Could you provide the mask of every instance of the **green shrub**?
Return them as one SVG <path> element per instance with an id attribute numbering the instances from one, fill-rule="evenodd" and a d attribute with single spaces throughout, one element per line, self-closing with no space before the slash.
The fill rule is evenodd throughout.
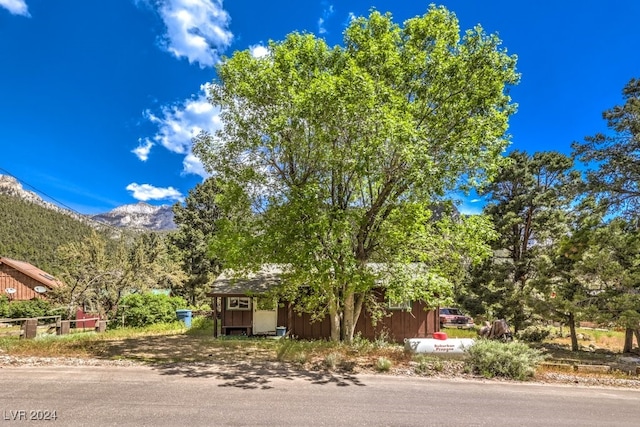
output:
<path id="1" fill-rule="evenodd" d="M 117 315 L 118 318 L 124 318 L 124 323 L 127 326 L 140 327 L 158 323 L 170 323 L 176 321 L 176 309 L 187 308 L 187 302 L 181 297 L 170 297 L 166 295 L 146 293 L 147 294 L 131 294 L 126 296 L 121 299 Z"/>
<path id="2" fill-rule="evenodd" d="M 385 357 L 379 357 L 376 363 L 376 367 L 377 371 L 382 372 L 388 372 L 392 365 L 392 361 Z"/>
<path id="3" fill-rule="evenodd" d="M 517 333 L 517 338 L 522 341 L 532 343 L 539 343 L 543 341 L 548 338 L 551 334 L 551 330 L 549 328 L 537 326 L 530 326 L 522 330 Z"/>
<path id="4" fill-rule="evenodd" d="M 5 296 L 0 299 L 0 318 L 29 318 L 46 316 L 58 314 L 48 301 L 42 299 L 38 299 L 15 301 L 9 301 Z"/>
<path id="5" fill-rule="evenodd" d="M 466 362 L 472 372 L 479 374 L 486 378 L 501 377 L 519 380 L 525 380 L 530 378 L 534 375 L 537 364 L 545 359 L 541 352 L 531 348 L 524 343 L 518 342 L 512 342 L 504 343 L 499 341 L 489 340 L 478 340 L 475 344 L 467 349 L 467 357 Z"/>

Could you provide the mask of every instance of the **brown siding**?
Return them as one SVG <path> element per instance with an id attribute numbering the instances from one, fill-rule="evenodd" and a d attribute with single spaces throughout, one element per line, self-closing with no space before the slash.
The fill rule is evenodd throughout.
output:
<path id="1" fill-rule="evenodd" d="M 226 298 L 222 298 L 221 307 L 221 326 L 252 326 L 252 310 L 228 310 L 227 305 Z"/>
<path id="2" fill-rule="evenodd" d="M 388 311 L 389 315 L 380 320 L 375 327 L 372 325 L 371 318 L 366 311 L 362 312 L 356 326 L 356 333 L 360 333 L 364 337 L 371 340 L 384 336 L 390 341 L 401 343 L 407 338 L 422 338 L 431 337 L 439 325 L 437 310 L 425 311 L 425 304 L 421 302 L 414 302 L 411 311 L 393 310 Z M 291 335 L 299 339 L 329 339 L 331 335 L 330 321 L 328 316 L 321 321 L 311 322 L 311 316 L 307 314 L 299 314 L 294 311 L 289 322 L 288 306 L 278 307 L 277 326 L 285 326 Z M 225 327 L 242 326 L 251 326 L 253 312 L 249 310 L 226 310 L 226 299 L 222 297 L 221 312 L 221 326 Z M 383 300 L 383 296 L 379 295 L 379 299 Z"/>
<path id="3" fill-rule="evenodd" d="M 43 298 L 43 296 L 32 289 L 36 286 L 41 285 L 41 283 L 28 276 L 5 264 L 0 264 L 0 295 L 8 296 L 13 300 L 29 300 L 35 298 Z M 12 288 L 16 289 L 16 293 L 9 295 L 4 291 L 8 288 Z"/>
<path id="4" fill-rule="evenodd" d="M 374 327 L 368 313 L 363 311 L 356 325 L 356 334 L 360 333 L 363 337 L 372 340 L 384 335 L 390 341 L 401 343 L 407 338 L 422 338 L 431 337 L 436 330 L 438 316 L 436 310 L 425 311 L 425 304 L 421 302 L 414 302 L 411 311 L 389 310 L 387 314 L 391 314 L 381 319 Z M 328 317 L 320 321 L 312 323 L 309 314 L 296 314 L 294 311 L 292 325 L 287 319 L 287 308 L 283 307 L 278 309 L 278 325 L 286 326 L 292 335 L 300 339 L 330 339 L 331 331 L 330 322 Z"/>

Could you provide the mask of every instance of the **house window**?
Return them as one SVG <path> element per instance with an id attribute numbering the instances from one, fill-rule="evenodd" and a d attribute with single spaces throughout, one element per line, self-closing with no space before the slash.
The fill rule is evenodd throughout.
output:
<path id="1" fill-rule="evenodd" d="M 227 297 L 227 310 L 250 310 L 250 297 Z"/>
<path id="2" fill-rule="evenodd" d="M 398 310 L 411 311 L 411 301 L 407 300 L 405 300 L 401 302 L 393 302 L 390 300 L 388 300 L 388 309 L 393 310 Z"/>

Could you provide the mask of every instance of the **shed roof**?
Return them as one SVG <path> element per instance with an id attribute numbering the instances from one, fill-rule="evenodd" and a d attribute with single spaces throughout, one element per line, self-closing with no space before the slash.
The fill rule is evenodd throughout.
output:
<path id="1" fill-rule="evenodd" d="M 36 267 L 29 263 L 23 261 L 19 261 L 4 257 L 0 257 L 0 264 L 4 264 L 30 277 L 50 289 L 59 287 L 63 284 L 50 274 Z"/>
<path id="2" fill-rule="evenodd" d="M 284 271 L 283 265 L 273 264 L 264 264 L 258 272 L 236 272 L 232 270 L 225 270 L 212 282 L 212 291 L 206 294 L 209 296 L 239 296 L 265 293 L 281 283 L 281 276 Z M 383 274 L 386 270 L 387 274 L 393 268 L 400 268 L 403 272 L 409 276 L 414 276 L 427 266 L 421 263 L 399 264 L 394 265 L 379 263 L 370 263 L 366 265 L 373 273 Z M 380 279 L 378 286 L 385 287 L 385 281 Z"/>
<path id="3" fill-rule="evenodd" d="M 225 270 L 215 279 L 212 285 L 213 289 L 206 295 L 213 296 L 238 296 L 252 294 L 260 294 L 265 293 L 281 282 L 280 276 L 283 270 L 280 266 L 272 264 L 262 266 L 259 271 L 246 273 L 231 271 L 233 270 Z"/>

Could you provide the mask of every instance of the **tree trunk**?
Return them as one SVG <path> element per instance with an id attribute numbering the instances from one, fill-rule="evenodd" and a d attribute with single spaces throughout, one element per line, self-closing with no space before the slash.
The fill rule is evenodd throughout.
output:
<path id="1" fill-rule="evenodd" d="M 355 314 L 355 297 L 353 291 L 347 291 L 344 302 L 344 311 L 342 329 L 342 339 L 344 342 L 351 343 L 353 340 L 355 326 L 356 322 Z"/>
<path id="2" fill-rule="evenodd" d="M 335 295 L 331 300 L 329 304 L 329 312 L 331 331 L 331 341 L 335 342 L 340 341 L 341 335 L 341 327 L 340 314 L 338 310 L 338 304 Z"/>
<path id="3" fill-rule="evenodd" d="M 568 324 L 570 329 L 571 345 L 571 350 L 574 351 L 578 351 L 579 347 L 577 337 L 576 328 L 575 317 L 573 312 L 570 312 L 568 318 Z"/>
<path id="4" fill-rule="evenodd" d="M 631 352 L 633 344 L 634 329 L 629 328 L 625 328 L 625 339 L 624 344 L 623 353 L 627 353 Z"/>

